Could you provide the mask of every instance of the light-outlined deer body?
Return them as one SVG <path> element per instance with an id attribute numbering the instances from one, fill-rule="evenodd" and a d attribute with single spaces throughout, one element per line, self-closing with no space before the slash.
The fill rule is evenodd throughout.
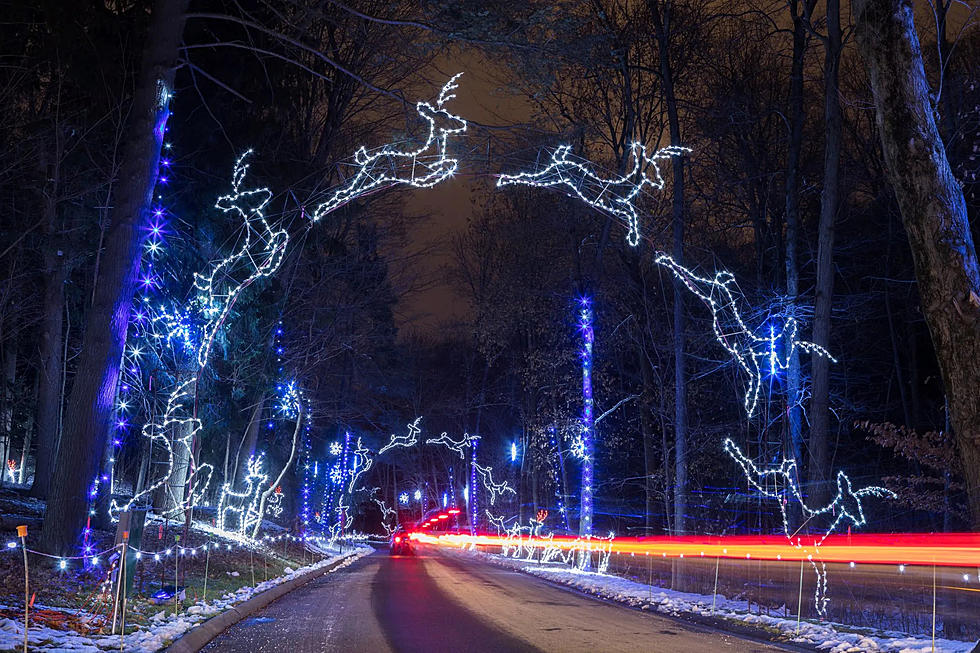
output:
<path id="1" fill-rule="evenodd" d="M 729 437 L 724 442 L 724 449 L 741 467 L 750 485 L 764 496 L 777 501 L 782 519 L 784 533 L 791 544 L 803 550 L 813 552 L 807 558 L 817 577 L 814 599 L 817 611 L 821 616 L 825 616 L 828 600 L 827 594 L 826 569 L 824 563 L 814 559 L 821 544 L 845 521 L 856 527 L 866 525 L 866 519 L 861 497 L 898 498 L 894 492 L 880 486 L 870 486 L 854 490 L 850 480 L 842 470 L 836 475 L 837 493 L 827 505 L 816 508 L 808 506 L 797 481 L 799 471 L 796 460 L 784 458 L 778 467 L 759 469 L 752 459 L 748 458 Z M 833 516 L 821 535 L 805 540 L 797 533 L 811 520 L 822 515 Z M 789 510 L 785 495 L 789 495 L 798 504 L 805 523 L 797 525 L 790 524 Z"/>
<path id="2" fill-rule="evenodd" d="M 190 475 L 186 482 L 194 491 L 184 499 L 184 504 L 193 504 L 204 495 L 214 469 L 208 464 L 197 465 L 192 442 L 202 425 L 196 415 L 195 400 L 199 376 L 208 363 L 213 344 L 239 296 L 255 280 L 273 274 L 282 262 L 288 240 L 286 232 L 270 225 L 262 212 L 273 194 L 266 188 L 245 190 L 241 187 L 248 171 L 247 157 L 252 153 L 250 149 L 240 156 L 234 167 L 231 194 L 218 198 L 215 207 L 225 213 L 235 213 L 242 221 L 242 232 L 239 244 L 232 254 L 215 263 L 206 274 L 194 273 L 195 296 L 188 304 L 184 313 L 201 315 L 200 338 L 192 368 L 175 386 L 169 396 L 163 414 L 143 425 L 142 435 L 163 446 L 168 454 L 167 473 L 148 483 L 146 487 L 122 505 L 112 500 L 110 515 L 129 509 L 137 502 L 168 482 L 174 471 L 174 447 L 185 447 L 190 466 Z M 169 437 L 174 428 L 183 432 L 179 437 Z"/>
<path id="3" fill-rule="evenodd" d="M 311 225 L 332 211 L 360 196 L 389 185 L 405 184 L 420 188 L 426 188 L 436 185 L 453 175 L 458 167 L 458 160 L 448 156 L 447 145 L 449 135 L 464 132 L 467 127 L 466 121 L 446 110 L 443 106 L 455 97 L 454 91 L 458 88 L 457 79 L 464 73 L 458 73 L 443 86 L 434 105 L 424 101 L 417 102 L 416 111 L 429 125 L 428 135 L 423 144 L 414 150 L 401 150 L 390 144 L 371 152 L 362 146 L 355 152 L 354 159 L 359 169 L 339 187 L 333 191 L 328 199 L 317 207 L 310 216 Z"/>
<path id="4" fill-rule="evenodd" d="M 788 367 L 791 353 L 795 347 L 827 358 L 833 362 L 837 360 L 822 346 L 797 338 L 798 324 L 794 317 L 787 317 L 778 332 L 772 326 L 768 335 L 760 336 L 746 324 L 738 307 L 738 300 L 741 296 L 733 275 L 726 271 L 717 272 L 712 279 L 700 277 L 665 254 L 659 254 L 656 259 L 657 263 L 667 268 L 692 292 L 706 303 L 712 312 L 714 332 L 718 341 L 748 376 L 744 405 L 747 414 L 750 418 L 755 412 L 762 383 L 762 368 L 759 360 L 768 363 L 771 372 Z"/>
<path id="5" fill-rule="evenodd" d="M 599 176 L 593 171 L 592 166 L 570 157 L 572 146 L 562 145 L 554 151 L 547 166 L 536 172 L 530 173 L 504 174 L 498 177 L 497 186 L 515 185 L 548 186 L 565 186 L 582 200 L 593 207 L 624 219 L 628 227 L 627 241 L 632 247 L 639 243 L 639 230 L 637 212 L 634 201 L 645 185 L 661 190 L 665 184 L 656 161 L 691 152 L 689 148 L 678 146 L 668 146 L 649 155 L 644 144 L 633 142 L 630 149 L 632 165 L 626 173 L 619 177 L 606 179 Z M 648 173 L 649 168 L 654 172 L 652 178 Z"/>

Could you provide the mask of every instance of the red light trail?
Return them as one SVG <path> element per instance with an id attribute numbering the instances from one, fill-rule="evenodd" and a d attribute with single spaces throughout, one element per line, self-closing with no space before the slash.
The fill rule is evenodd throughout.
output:
<path id="1" fill-rule="evenodd" d="M 968 567 L 980 566 L 980 533 L 928 534 L 924 533 L 830 535 L 818 547 L 813 545 L 818 536 L 802 536 L 790 541 L 781 536 L 690 536 L 668 537 L 625 537 L 612 540 L 592 540 L 592 547 L 599 546 L 615 554 L 650 555 L 672 558 L 693 557 L 795 561 L 811 559 L 819 562 Z M 588 546 L 588 541 L 569 536 L 511 538 L 492 534 L 471 535 L 454 533 L 412 533 L 412 538 L 422 543 L 460 547 L 472 544 L 480 546 L 513 546 L 519 543 L 525 547 L 572 549 Z"/>

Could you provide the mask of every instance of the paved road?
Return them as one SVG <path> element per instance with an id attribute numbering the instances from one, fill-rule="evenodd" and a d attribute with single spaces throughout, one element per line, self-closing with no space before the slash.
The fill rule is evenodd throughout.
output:
<path id="1" fill-rule="evenodd" d="M 414 556 L 391 556 L 382 551 L 364 558 L 341 571 L 320 578 L 288 594 L 225 632 L 204 649 L 208 651 L 298 653 L 333 651 L 382 653 L 388 651 L 422 652 L 545 651 L 578 652 L 650 651 L 676 653 L 755 652 L 782 650 L 773 645 L 749 641 L 660 616 L 625 608 L 562 589 L 543 580 L 483 562 L 464 561 L 433 551 Z"/>

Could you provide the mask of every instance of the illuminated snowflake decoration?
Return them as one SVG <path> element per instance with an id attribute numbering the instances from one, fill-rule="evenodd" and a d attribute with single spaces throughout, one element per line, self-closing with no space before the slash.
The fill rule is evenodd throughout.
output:
<path id="1" fill-rule="evenodd" d="M 279 393 L 279 402 L 277 407 L 280 413 L 290 419 L 295 418 L 299 415 L 301 404 L 301 392 L 297 386 L 295 380 L 288 383 L 277 387 Z"/>
<path id="2" fill-rule="evenodd" d="M 330 455 L 334 456 L 338 456 L 342 453 L 343 447 L 339 442 L 336 441 L 331 443 L 329 449 Z"/>
<path id="3" fill-rule="evenodd" d="M 398 499 L 399 503 L 403 505 L 407 505 L 409 502 L 409 496 L 407 492 L 402 492 L 401 494 L 400 492 Z"/>
<path id="4" fill-rule="evenodd" d="M 747 415 L 751 417 L 756 409 L 762 384 L 762 370 L 767 365 L 771 372 L 788 368 L 792 351 L 797 348 L 826 358 L 833 362 L 838 362 L 824 347 L 797 338 L 798 324 L 794 318 L 789 317 L 778 331 L 770 325 L 768 335 L 760 336 L 744 322 L 738 306 L 741 296 L 733 275 L 726 271 L 716 273 L 713 279 L 703 278 L 677 263 L 669 256 L 662 254 L 655 259 L 657 263 L 666 267 L 692 292 L 707 304 L 713 314 L 713 330 L 718 341 L 748 377 L 744 405 Z"/>
<path id="5" fill-rule="evenodd" d="M 596 209 L 623 219 L 628 227 L 627 241 L 632 247 L 639 243 L 639 229 L 637 211 L 634 203 L 644 187 L 648 185 L 658 190 L 662 189 L 665 184 L 656 161 L 691 152 L 689 148 L 674 146 L 663 148 L 649 156 L 643 143 L 633 142 L 631 146 L 632 167 L 622 177 L 603 178 L 594 173 L 592 163 L 571 157 L 571 146 L 562 145 L 553 152 L 549 164 L 540 170 L 530 173 L 506 174 L 498 176 L 497 186 L 522 185 L 541 187 L 564 186 L 584 202 Z M 653 176 L 648 175 L 648 170 L 652 170 Z"/>

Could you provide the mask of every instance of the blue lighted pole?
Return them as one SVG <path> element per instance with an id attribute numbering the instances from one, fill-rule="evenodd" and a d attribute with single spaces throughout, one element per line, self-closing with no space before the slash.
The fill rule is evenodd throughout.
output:
<path id="1" fill-rule="evenodd" d="M 471 450 L 471 463 L 469 489 L 467 499 L 470 516 L 470 526 L 471 534 L 475 534 L 477 527 L 477 480 L 476 463 L 479 440 L 473 440 Z"/>
<path id="2" fill-rule="evenodd" d="M 581 501 L 579 528 L 581 537 L 591 537 L 593 522 L 594 440 L 593 390 L 591 379 L 594 341 L 593 316 L 590 297 L 583 297 L 579 300 L 580 308 L 579 330 L 582 337 L 582 348 L 580 352 L 583 378 L 583 411 L 581 420 L 582 464 Z"/>

